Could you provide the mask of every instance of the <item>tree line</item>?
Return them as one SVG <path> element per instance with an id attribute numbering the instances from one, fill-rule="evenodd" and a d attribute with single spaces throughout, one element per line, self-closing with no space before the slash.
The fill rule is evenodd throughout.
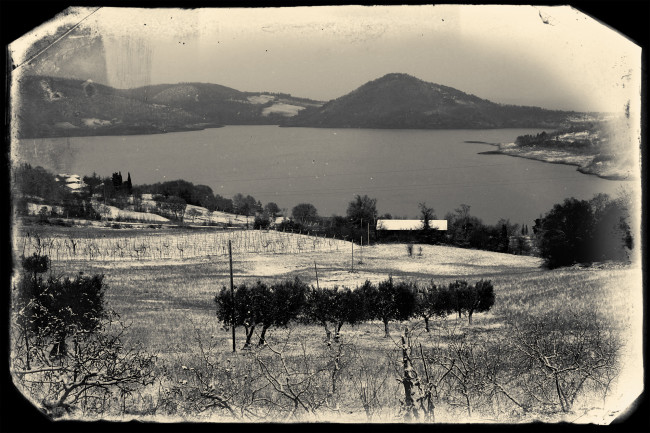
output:
<path id="1" fill-rule="evenodd" d="M 434 282 L 424 285 L 406 281 L 395 281 L 391 277 L 376 284 L 369 281 L 353 290 L 347 287 L 320 288 L 310 287 L 299 279 L 269 283 L 258 281 L 254 284 L 241 283 L 232 290 L 224 286 L 214 297 L 217 317 L 226 326 L 244 327 L 245 333 L 245 348 L 250 346 L 253 334 L 256 329 L 260 331 L 258 345 L 264 345 L 267 330 L 272 327 L 285 327 L 291 322 L 314 324 L 323 326 L 328 344 L 333 339 L 338 340 L 341 328 L 346 323 L 352 326 L 362 322 L 377 320 L 383 322 L 385 338 L 390 335 L 389 322 L 420 318 L 424 320 L 426 332 L 430 331 L 429 320 L 434 317 L 443 317 L 453 313 L 461 317 L 465 313 L 471 325 L 474 313 L 489 311 L 495 302 L 494 288 L 490 280 L 481 280 L 472 285 L 464 280 L 458 280 L 445 286 L 437 286 Z"/>
<path id="2" fill-rule="evenodd" d="M 356 243 L 401 242 L 437 244 L 515 254 L 532 254 L 535 247 L 549 268 L 605 260 L 625 261 L 634 244 L 629 223 L 631 199 L 624 193 L 615 198 L 599 193 L 590 200 L 567 199 L 536 220 L 530 235 L 527 225 L 520 225 L 503 218 L 493 225 L 483 223 L 482 219 L 470 214 L 470 205 L 462 204 L 454 211 L 446 213 L 447 231 L 429 229 L 428 221 L 437 219 L 434 209 L 419 202 L 420 218 L 423 222 L 421 229 L 398 232 L 384 232 L 376 229 L 376 219 L 393 219 L 390 214 L 378 215 L 377 199 L 364 195 L 357 195 L 348 204 L 345 216 L 321 217 L 312 203 L 299 203 L 291 209 L 290 218 L 276 224 L 277 217 L 287 213 L 274 202 L 265 204 L 251 196 L 239 193 L 228 199 L 214 193 L 210 187 L 181 180 L 170 181 L 148 185 L 132 185 L 130 172 L 125 182 L 120 171 L 116 172 L 110 177 L 101 178 L 95 174 L 82 177 L 87 187 L 73 193 L 45 169 L 24 164 L 14 170 L 14 184 L 19 193 L 15 205 L 19 213 L 27 215 L 27 202 L 46 198 L 49 203 L 60 205 L 63 209 L 63 216 L 93 219 L 102 218 L 91 206 L 91 197 L 101 195 L 105 202 L 124 209 L 132 196 L 133 209 L 138 212 L 142 194 L 152 194 L 159 213 L 171 219 L 183 221 L 188 204 L 240 215 L 253 216 L 252 227 L 256 229 L 266 229 L 272 226 L 282 231 L 305 232 L 348 240 Z M 194 209 L 187 215 L 193 219 L 198 215 Z"/>

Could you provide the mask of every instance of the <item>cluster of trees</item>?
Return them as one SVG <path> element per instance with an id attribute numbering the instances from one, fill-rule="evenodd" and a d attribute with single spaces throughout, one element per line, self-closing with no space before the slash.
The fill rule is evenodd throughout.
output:
<path id="1" fill-rule="evenodd" d="M 123 180 L 121 171 L 113 172 L 110 177 L 100 177 L 95 172 L 90 176 L 84 176 L 82 179 L 86 187 L 78 193 L 91 197 L 96 196 L 101 196 L 105 203 L 122 208 L 127 204 L 129 196 L 133 195 L 133 187 L 130 173 L 127 173 L 127 179 Z"/>
<path id="2" fill-rule="evenodd" d="M 525 146 L 523 147 L 532 146 L 541 146 L 551 144 L 557 140 L 557 136 L 553 137 L 551 134 L 547 134 L 544 130 L 542 132 L 534 135 L 528 134 L 516 137 L 515 143 L 519 146 Z"/>
<path id="3" fill-rule="evenodd" d="M 212 189 L 206 185 L 196 185 L 184 180 L 176 180 L 153 184 L 134 186 L 134 195 L 139 196 L 146 194 L 152 194 L 164 214 L 176 219 L 182 219 L 183 213 L 178 209 L 181 205 L 181 201 L 186 205 L 192 205 L 206 208 L 210 211 L 217 211 L 255 217 L 253 224 L 254 228 L 267 228 L 276 217 L 280 215 L 281 210 L 275 202 L 270 202 L 264 205 L 252 196 L 238 193 L 231 198 L 226 198 L 218 194 L 213 193 Z"/>
<path id="4" fill-rule="evenodd" d="M 380 241 L 385 242 L 408 242 L 426 244 L 446 244 L 460 247 L 518 254 L 530 254 L 530 248 L 527 238 L 528 228 L 501 218 L 495 225 L 484 224 L 482 220 L 470 214 L 470 205 L 462 204 L 456 210 L 445 215 L 448 225 L 447 231 L 439 231 L 429 227 L 429 222 L 438 219 L 433 208 L 423 202 L 419 204 L 420 218 L 423 222 L 421 228 L 397 233 L 379 233 L 376 229 L 376 219 L 392 219 L 390 213 L 378 216 L 377 199 L 358 195 L 348 205 L 345 216 L 320 217 L 312 204 L 306 203 L 299 204 L 292 209 L 292 219 L 279 227 L 280 230 L 307 231 L 350 240 L 358 243 L 363 239 L 363 243 Z"/>
<path id="5" fill-rule="evenodd" d="M 90 199 L 98 196 L 107 204 L 123 208 L 132 203 L 135 211 L 144 211 L 141 202 L 142 194 L 152 194 L 160 213 L 170 218 L 182 220 L 187 204 L 206 208 L 210 211 L 219 211 L 249 216 L 257 216 L 256 228 L 266 228 L 282 211 L 275 202 L 269 202 L 264 207 L 260 201 L 249 195 L 237 194 L 232 198 L 225 198 L 218 194 L 214 194 L 211 188 L 205 185 L 196 185 L 184 180 L 176 180 L 147 185 L 133 185 L 130 172 L 125 181 L 120 171 L 115 172 L 109 177 L 100 177 L 97 173 L 81 178 L 86 186 L 76 191 L 69 190 L 63 183 L 56 180 L 56 176 L 40 166 L 34 167 L 28 164 L 22 164 L 13 172 L 14 184 L 18 195 L 16 201 L 19 213 L 27 214 L 27 202 L 32 201 L 43 202 L 64 208 L 63 216 L 96 219 L 101 219 L 100 215 L 92 209 Z"/>
<path id="6" fill-rule="evenodd" d="M 435 316 L 442 317 L 456 312 L 459 318 L 466 314 L 471 325 L 474 313 L 488 311 L 495 303 L 494 287 L 490 281 L 481 280 L 472 285 L 461 279 L 446 286 L 437 286 L 434 282 L 420 287 L 415 282 L 395 281 L 391 277 L 376 284 L 368 281 L 354 290 L 347 288 L 311 288 L 298 279 L 269 284 L 259 281 L 253 285 L 241 284 L 232 291 L 224 286 L 214 299 L 217 307 L 217 317 L 227 326 L 241 326 L 245 328 L 246 338 L 244 347 L 250 346 L 253 333 L 256 328 L 261 329 L 259 345 L 264 344 L 267 330 L 272 326 L 286 326 L 292 320 L 324 326 L 328 344 L 333 336 L 337 340 L 341 327 L 346 323 L 353 325 L 366 321 L 379 320 L 384 324 L 385 337 L 389 337 L 389 322 L 394 321 L 404 321 L 416 317 L 422 318 L 428 332 L 430 319 Z"/>
<path id="7" fill-rule="evenodd" d="M 153 197 L 156 204 L 158 214 L 176 220 L 182 221 L 184 217 L 187 206 L 187 204 L 183 198 L 174 195 L 168 196 L 167 197 L 160 195 Z"/>
<path id="8" fill-rule="evenodd" d="M 254 225 L 254 229 L 267 229 L 271 224 L 275 224 L 276 219 L 284 212 L 280 208 L 277 203 L 273 202 L 269 202 L 263 207 L 262 211 L 255 216 Z"/>
<path id="9" fill-rule="evenodd" d="M 51 276 L 44 280 L 41 275 L 49 270 L 49 257 L 35 255 L 22 259 L 24 275 L 17 294 L 18 324 L 22 328 L 26 346 L 29 347 L 31 339 L 51 339 L 50 357 L 61 357 L 67 354 L 68 335 L 77 332 L 93 333 L 98 330 L 102 319 L 107 318 L 103 303 L 104 294 L 103 275 L 88 276 L 78 275 L 74 279 L 66 278 L 62 279 Z M 26 363 L 30 366 L 30 353 L 28 349 Z"/>
<path id="10" fill-rule="evenodd" d="M 454 212 L 450 212 L 445 215 L 448 226 L 443 242 L 457 247 L 478 249 L 499 252 L 521 254 L 527 254 L 529 251 L 524 241 L 518 238 L 525 236 L 520 225 L 501 218 L 495 225 L 484 224 L 482 220 L 470 214 L 470 206 L 462 203 Z M 516 241 L 511 245 L 510 241 L 513 237 Z"/>
<path id="11" fill-rule="evenodd" d="M 585 130 L 594 131 L 594 124 L 586 124 L 584 125 L 577 125 L 557 131 L 555 131 L 549 134 L 544 131 L 535 135 L 526 134 L 526 135 L 518 136 L 515 141 L 516 144 L 523 147 L 531 147 L 535 146 L 542 147 L 555 147 L 561 144 L 563 148 L 571 147 L 574 148 L 582 148 L 590 146 L 594 144 L 590 139 L 574 139 L 570 141 L 560 141 L 559 137 L 564 134 L 584 131 Z"/>
<path id="12" fill-rule="evenodd" d="M 213 193 L 213 190 L 208 185 L 195 185 L 191 182 L 179 179 L 170 181 L 139 185 L 133 188 L 134 195 L 140 196 L 143 194 L 151 194 L 154 196 L 161 196 L 166 199 L 170 197 L 177 197 L 183 200 L 187 204 L 204 207 L 211 211 L 233 212 L 234 208 L 232 199 L 225 198 L 218 194 Z"/>
<path id="13" fill-rule="evenodd" d="M 90 202 L 91 194 L 86 190 L 74 192 L 67 188 L 63 182 L 57 181 L 56 176 L 39 166 L 33 168 L 30 164 L 24 163 L 16 168 L 13 173 L 14 187 L 17 193 L 15 199 L 16 211 L 22 215 L 28 215 L 27 202 L 45 203 L 62 208 L 61 216 L 92 219 L 100 219 L 100 215 L 93 209 Z M 51 216 L 57 216 L 57 211 L 51 211 Z"/>
<path id="14" fill-rule="evenodd" d="M 588 201 L 571 198 L 567 199 L 561 204 L 557 204 L 543 217 L 536 220 L 533 228 L 541 255 L 545 260 L 545 265 L 551 268 L 591 262 L 609 260 L 627 260 L 629 251 L 633 246 L 633 239 L 629 224 L 629 209 L 631 204 L 629 198 L 624 195 L 614 200 L 606 194 L 598 194 Z"/>
<path id="15" fill-rule="evenodd" d="M 112 174 L 111 181 L 113 188 L 117 194 L 121 194 L 132 195 L 132 183 L 130 173 L 129 171 L 128 175 L 127 180 L 123 181 L 122 175 L 120 170 L 120 172 L 115 172 Z"/>
<path id="16" fill-rule="evenodd" d="M 362 238 L 364 243 L 377 241 L 375 226 L 378 214 L 376 205 L 377 200 L 366 195 L 357 195 L 348 205 L 345 216 L 334 215 L 330 217 L 319 216 L 316 207 L 309 203 L 300 203 L 292 208 L 290 220 L 285 221 L 277 226 L 278 230 L 310 232 L 330 237 L 336 236 L 338 238 L 360 243 Z"/>
<path id="17" fill-rule="evenodd" d="M 108 398 L 115 389 L 127 393 L 132 387 L 153 382 L 154 357 L 139 351 L 125 349 L 121 341 L 121 334 L 125 328 L 115 323 L 116 314 L 105 307 L 104 300 L 106 288 L 103 275 L 84 276 L 81 272 L 73 278 L 56 276 L 42 277 L 51 267 L 48 256 L 35 255 L 22 258 L 22 277 L 14 287 L 15 293 L 12 304 L 16 335 L 11 368 L 18 385 L 38 394 L 37 403 L 48 413 L 57 416 L 70 411 L 73 405 L 81 399 L 95 401 Z"/>

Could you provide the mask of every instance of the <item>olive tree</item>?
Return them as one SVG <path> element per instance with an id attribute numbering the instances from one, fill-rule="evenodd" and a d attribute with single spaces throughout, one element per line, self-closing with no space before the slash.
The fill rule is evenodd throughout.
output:
<path id="1" fill-rule="evenodd" d="M 430 332 L 429 321 L 431 318 L 436 316 L 443 317 L 447 315 L 452 311 L 451 303 L 449 299 L 449 292 L 446 287 L 438 287 L 432 280 L 429 285 L 416 288 L 416 302 L 414 314 L 424 319 L 426 332 Z"/>
<path id="2" fill-rule="evenodd" d="M 141 350 L 125 347 L 122 340 L 123 333 L 126 328 L 119 320 L 119 316 L 104 305 L 104 295 L 106 288 L 103 275 L 85 276 L 81 273 L 73 278 L 49 276 L 46 280 L 40 275 L 48 271 L 49 261 L 46 256 L 35 255 L 22 260 L 23 274 L 15 286 L 12 305 L 15 337 L 12 342 L 11 369 L 15 382 L 25 395 L 49 415 L 57 417 L 80 407 L 84 410 L 96 410 L 104 413 L 104 404 L 114 391 L 129 392 L 153 381 L 152 371 L 155 358 Z"/>
<path id="3" fill-rule="evenodd" d="M 389 277 L 388 279 L 380 282 L 377 286 L 373 285 L 370 281 L 366 281 L 358 290 L 363 297 L 366 313 L 368 319 L 377 319 L 382 321 L 384 325 L 385 337 L 389 337 L 389 321 L 401 321 L 408 320 L 414 313 L 416 302 L 416 296 L 413 284 L 405 282 L 394 283 L 393 278 Z"/>
<path id="4" fill-rule="evenodd" d="M 215 296 L 217 318 L 227 326 L 241 326 L 245 327 L 246 340 L 243 348 L 249 348 L 255 328 L 261 328 L 258 345 L 264 344 L 267 330 L 272 326 L 287 326 L 291 320 L 296 319 L 304 306 L 307 286 L 296 278 L 295 280 L 280 282 L 269 285 L 260 281 L 250 287 L 245 284 L 238 285 L 234 291 L 234 296 L 231 296 L 230 290 L 225 287 Z"/>
<path id="5" fill-rule="evenodd" d="M 332 336 L 332 330 L 334 333 L 334 339 L 338 342 L 340 331 L 344 323 L 348 323 L 354 325 L 364 320 L 363 299 L 359 292 L 351 290 L 345 287 L 341 288 L 335 287 L 331 289 L 324 288 L 320 289 L 313 288 L 307 292 L 305 305 L 303 313 L 304 319 L 308 322 L 317 323 L 324 327 L 327 345 L 331 344 Z M 329 327 L 332 326 L 333 330 Z"/>

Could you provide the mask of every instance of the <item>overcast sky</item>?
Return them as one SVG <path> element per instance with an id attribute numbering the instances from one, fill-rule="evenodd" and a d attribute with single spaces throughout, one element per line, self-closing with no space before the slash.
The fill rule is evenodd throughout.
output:
<path id="1" fill-rule="evenodd" d="M 107 84 L 120 88 L 153 84 L 197 81 L 215 83 L 245 91 L 274 91 L 321 100 L 337 98 L 374 79 L 391 72 L 407 73 L 423 80 L 449 86 L 496 102 L 581 111 L 622 111 L 629 99 L 633 107 L 640 94 L 641 49 L 623 36 L 574 9 L 564 7 L 440 5 L 430 6 L 265 8 L 261 9 L 134 9 L 128 8 L 76 9 L 22 39 L 24 45 L 64 22 L 80 22 L 102 37 L 106 61 Z M 13 53 L 20 61 L 20 48 Z"/>

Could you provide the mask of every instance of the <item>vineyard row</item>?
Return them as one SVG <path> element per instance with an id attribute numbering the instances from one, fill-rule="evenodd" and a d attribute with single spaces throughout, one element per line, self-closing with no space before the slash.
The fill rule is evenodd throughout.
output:
<path id="1" fill-rule="evenodd" d="M 124 237 L 98 238 L 48 237 L 28 234 L 19 240 L 18 249 L 23 256 L 40 255 L 48 255 L 51 259 L 59 261 L 72 260 L 89 260 L 108 261 L 133 260 L 179 259 L 228 255 L 228 241 L 231 241 L 233 251 L 240 253 L 285 254 L 347 250 L 349 242 L 338 239 L 273 231 L 249 230 L 242 231 L 164 235 L 151 235 Z"/>

